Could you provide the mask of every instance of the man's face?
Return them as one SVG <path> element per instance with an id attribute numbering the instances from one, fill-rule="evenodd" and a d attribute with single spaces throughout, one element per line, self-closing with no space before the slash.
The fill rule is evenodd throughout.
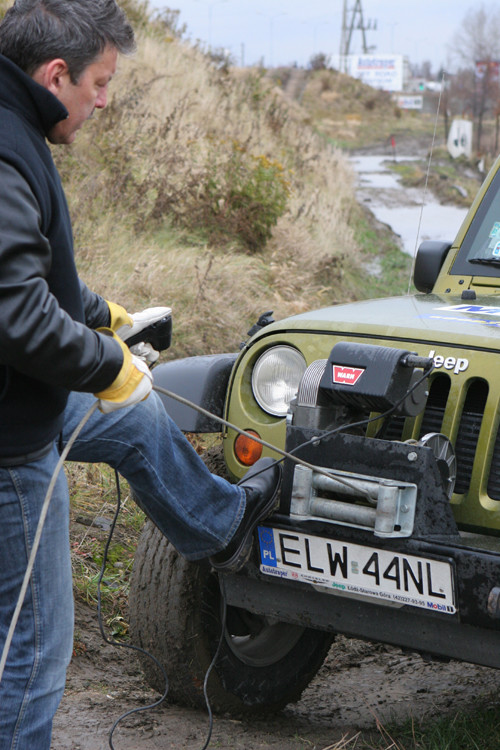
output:
<path id="1" fill-rule="evenodd" d="M 69 113 L 69 117 L 57 123 L 51 131 L 48 137 L 51 143 L 60 144 L 69 144 L 74 141 L 76 133 L 93 113 L 96 108 L 100 109 L 105 107 L 107 102 L 107 87 L 116 70 L 118 52 L 115 47 L 107 46 L 99 57 L 85 68 L 76 84 L 72 83 L 65 63 L 61 60 L 62 66 L 53 70 L 48 83 L 45 79 L 37 81 L 44 85 L 65 105 Z"/>

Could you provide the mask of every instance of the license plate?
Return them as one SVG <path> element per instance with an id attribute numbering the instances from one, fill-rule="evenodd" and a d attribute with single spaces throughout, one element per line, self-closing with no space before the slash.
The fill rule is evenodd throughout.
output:
<path id="1" fill-rule="evenodd" d="M 267 527 L 258 527 L 261 566 L 260 570 L 264 574 L 295 581 L 301 581 L 343 595 L 376 599 L 378 603 L 403 606 L 407 605 L 450 614 L 456 613 L 452 566 L 448 561 L 437 560 L 318 537 L 306 534 Z"/>

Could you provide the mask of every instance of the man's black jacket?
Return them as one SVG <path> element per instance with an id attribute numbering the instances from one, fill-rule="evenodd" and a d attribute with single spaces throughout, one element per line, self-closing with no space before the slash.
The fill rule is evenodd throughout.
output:
<path id="1" fill-rule="evenodd" d="M 109 324 L 109 309 L 104 300 L 92 292 L 79 280 L 74 262 L 71 224 L 64 192 L 45 137 L 56 123 L 67 116 L 67 110 L 49 91 L 36 83 L 9 60 L 0 55 L 0 466 L 32 459 L 56 438 L 61 429 L 63 412 L 70 389 L 96 393 L 108 387 L 120 371 L 124 357 L 117 343 L 91 329 Z"/>

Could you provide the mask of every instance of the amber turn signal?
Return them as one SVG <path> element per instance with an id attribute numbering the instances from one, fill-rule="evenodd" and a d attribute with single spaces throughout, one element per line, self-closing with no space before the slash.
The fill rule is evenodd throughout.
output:
<path id="1" fill-rule="evenodd" d="M 239 461 L 246 466 L 252 466 L 262 456 L 262 445 L 249 437 L 240 434 L 236 439 L 234 446 L 235 454 Z M 260 438 L 259 434 L 252 430 L 248 430 L 247 432 L 255 437 Z"/>

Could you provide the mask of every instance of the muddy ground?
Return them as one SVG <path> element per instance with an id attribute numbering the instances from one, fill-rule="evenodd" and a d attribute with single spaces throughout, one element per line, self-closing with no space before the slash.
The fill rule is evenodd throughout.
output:
<path id="1" fill-rule="evenodd" d="M 396 648 L 339 637 L 334 643 L 323 667 L 299 701 L 273 717 L 241 721 L 216 715 L 210 748 L 253 750 L 325 750 L 343 738 L 353 738 L 361 729 L 365 738 L 376 728 L 376 722 L 400 722 L 412 716 L 419 720 L 462 710 L 470 710 L 486 697 L 497 695 L 500 688 L 500 671 L 458 663 L 427 663 L 419 656 Z M 158 697 L 144 683 L 135 655 L 104 643 L 98 629 L 96 613 L 84 604 L 76 603 L 77 649 L 69 669 L 66 692 L 54 723 L 52 750 L 104 750 L 109 747 L 108 734 L 115 721 L 122 713 L 153 701 Z M 126 719 L 113 734 L 113 743 L 116 750 L 202 750 L 207 736 L 209 721 L 206 712 L 187 709 L 167 703 L 161 707 Z"/>

